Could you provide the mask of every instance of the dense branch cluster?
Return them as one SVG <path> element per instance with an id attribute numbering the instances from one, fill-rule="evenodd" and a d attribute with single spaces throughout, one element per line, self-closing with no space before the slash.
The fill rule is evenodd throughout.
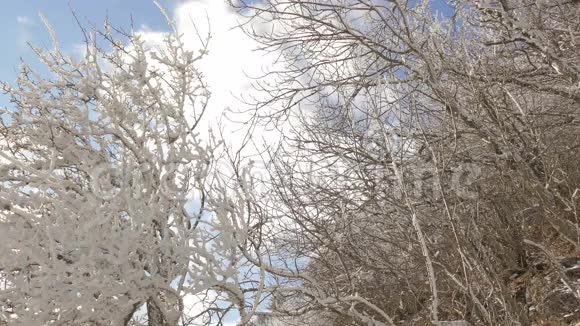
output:
<path id="1" fill-rule="evenodd" d="M 560 261 L 576 259 L 580 246 L 577 219 L 578 150 L 579 66 L 578 46 L 580 5 L 573 1 L 499 1 L 492 3 L 408 1 L 270 1 L 240 6 L 253 9 L 254 18 L 269 21 L 276 27 L 266 31 L 246 30 L 268 50 L 281 51 L 286 65 L 275 84 L 257 83 L 268 96 L 257 107 L 282 104 L 276 121 L 290 121 L 295 127 L 273 156 L 272 183 L 274 205 L 266 214 L 277 229 L 275 243 L 286 252 L 291 247 L 297 261 L 308 257 L 301 288 L 278 288 L 274 310 L 286 315 L 300 312 L 303 318 L 289 317 L 269 320 L 310 324 L 445 324 L 448 320 L 490 325 L 528 325 L 542 322 L 565 323 L 578 319 L 578 281 L 570 264 L 561 266 Z"/>
<path id="2" fill-rule="evenodd" d="M 239 243 L 231 237 L 243 227 L 235 225 L 239 210 L 222 185 L 215 180 L 215 161 L 219 144 L 210 134 L 205 136 L 198 130 L 211 95 L 195 65 L 205 54 L 204 48 L 197 54 L 185 48 L 182 38 L 176 31 L 168 33 L 158 42 L 144 40 L 139 33 L 126 33 L 106 25 L 103 32 L 87 32 L 83 58 L 63 53 L 54 38 L 55 50 L 34 49 L 51 72 L 50 77 L 44 77 L 24 64 L 15 86 L 3 85 L 14 106 L 1 110 L 0 231 L 3 251 L 0 260 L 0 274 L 4 286 L 0 294 L 1 314 L 10 324 L 33 325 L 128 325 L 140 318 L 152 325 L 173 325 L 197 318 L 191 307 L 184 307 L 184 297 L 206 294 L 210 299 L 203 303 L 207 309 L 216 304 L 217 296 L 207 294 L 212 287 L 223 287 L 239 270 L 234 247 Z M 196 197 L 194 208 L 186 205 Z"/>

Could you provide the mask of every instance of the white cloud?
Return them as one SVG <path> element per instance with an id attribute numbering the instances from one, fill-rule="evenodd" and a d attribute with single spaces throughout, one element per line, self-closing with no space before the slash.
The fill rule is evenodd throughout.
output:
<path id="1" fill-rule="evenodd" d="M 223 1 L 211 0 L 198 0 L 184 3 L 178 6 L 175 11 L 174 16 L 178 30 L 183 33 L 186 44 L 193 49 L 201 49 L 201 41 L 210 33 L 209 50 L 208 55 L 200 62 L 199 67 L 203 74 L 205 81 L 210 86 L 211 96 L 209 110 L 206 117 L 210 127 L 215 131 L 219 120 L 226 109 L 239 113 L 229 114 L 230 118 L 240 121 L 249 120 L 249 114 L 240 114 L 252 108 L 238 100 L 242 97 L 260 96 L 253 88 L 252 84 L 254 80 L 250 77 L 263 75 L 264 71 L 271 70 L 277 54 L 255 50 L 260 45 L 248 37 L 241 29 L 237 28 L 241 17 Z M 222 129 L 227 142 L 234 147 L 240 146 L 249 127 L 238 123 L 229 122 L 222 118 Z M 275 141 L 276 135 L 263 129 L 254 129 L 253 136 L 259 144 L 264 137 Z M 257 149 L 247 148 L 248 153 Z"/>
<path id="2" fill-rule="evenodd" d="M 24 25 L 31 25 L 35 22 L 30 17 L 26 16 L 17 16 L 16 20 L 19 24 Z"/>
<path id="3" fill-rule="evenodd" d="M 204 82 L 209 86 L 211 96 L 208 108 L 204 115 L 204 124 L 200 124 L 198 131 L 201 137 L 206 139 L 210 136 L 207 131 L 211 129 L 215 136 L 222 138 L 231 149 L 238 150 L 246 140 L 246 135 L 251 132 L 253 141 L 246 145 L 242 154 L 247 157 L 261 152 L 265 141 L 269 144 L 277 143 L 281 133 L 245 123 L 252 118 L 252 106 L 243 103 L 240 99 L 263 98 L 265 96 L 253 89 L 254 77 L 263 76 L 266 71 L 272 71 L 279 54 L 256 50 L 260 45 L 245 34 L 238 26 L 243 18 L 224 1 L 216 0 L 192 0 L 182 2 L 173 11 L 171 17 L 179 33 L 183 34 L 183 41 L 190 50 L 200 51 L 209 33 L 210 36 L 208 54 L 196 65 L 203 75 Z M 163 46 L 163 42 L 165 31 L 155 30 L 148 26 L 141 26 L 138 33 L 151 47 Z M 264 28 L 261 23 L 257 28 Z M 227 113 L 228 120 L 223 116 Z M 223 134 L 217 134 L 220 129 Z"/>
<path id="4" fill-rule="evenodd" d="M 27 16 L 17 16 L 16 20 L 18 24 L 19 28 L 18 35 L 18 45 L 20 49 L 28 49 L 28 42 L 32 41 L 33 35 L 30 30 L 34 24 L 34 20 Z"/>

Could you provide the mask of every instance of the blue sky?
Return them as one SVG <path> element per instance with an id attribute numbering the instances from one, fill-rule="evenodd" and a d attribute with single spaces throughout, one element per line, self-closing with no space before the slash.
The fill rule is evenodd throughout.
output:
<path id="1" fill-rule="evenodd" d="M 129 27 L 132 17 L 136 28 L 146 26 L 154 30 L 162 30 L 167 28 L 164 18 L 155 5 L 152 0 L 22 0 L 16 1 L 12 0 L 5 3 L 0 12 L 0 28 L 4 47 L 0 53 L 0 81 L 12 82 L 17 76 L 16 72 L 21 58 L 26 62 L 32 65 L 38 61 L 26 42 L 29 42 L 36 46 L 46 48 L 50 47 L 50 38 L 38 15 L 40 11 L 49 21 L 55 30 L 60 43 L 65 50 L 73 50 L 75 45 L 81 43 L 82 35 L 71 13 L 72 7 L 83 24 L 91 22 L 101 26 L 106 16 L 114 26 Z M 180 0 L 160 0 L 159 2 L 171 13 Z M 0 96 L 0 105 L 6 104 L 6 96 Z"/>
<path id="2" fill-rule="evenodd" d="M 129 28 L 132 18 L 136 29 L 145 27 L 154 31 L 166 30 L 167 26 L 164 18 L 152 0 L 12 0 L 5 3 L 0 13 L 0 30 L 3 31 L 2 38 L 4 47 L 0 53 L 0 81 L 13 82 L 17 75 L 17 68 L 21 59 L 34 67 L 39 67 L 37 59 L 26 42 L 42 48 L 51 48 L 50 38 L 38 15 L 40 11 L 49 21 L 55 30 L 62 49 L 66 51 L 72 51 L 82 40 L 82 34 L 70 11 L 72 7 L 83 24 L 94 23 L 101 27 L 106 16 L 114 26 Z M 192 1 L 185 0 L 158 0 L 172 15 L 177 5 Z M 434 0 L 433 4 L 436 10 L 448 11 L 443 0 Z M 197 8 L 206 7 L 208 2 L 223 2 L 223 0 L 216 0 L 206 1 L 200 0 Z M 0 94 L 0 105 L 7 105 L 7 97 Z M 217 22 L 212 21 L 212 26 Z"/>
<path id="3" fill-rule="evenodd" d="M 169 30 L 164 17 L 152 0 L 13 0 L 7 2 L 0 12 L 0 22 L 3 33 L 4 48 L 0 53 L 0 80 L 13 84 L 18 74 L 20 59 L 42 74 L 48 72 L 27 44 L 29 42 L 36 47 L 52 49 L 50 36 L 38 15 L 40 11 L 51 24 L 56 33 L 61 50 L 73 54 L 82 46 L 83 35 L 71 12 L 72 7 L 82 24 L 90 29 L 90 23 L 94 23 L 100 29 L 106 17 L 111 25 L 129 29 L 132 16 L 134 26 L 145 40 L 159 43 L 159 32 Z M 275 52 L 269 55 L 254 50 L 260 45 L 247 37 L 241 30 L 234 28 L 239 22 L 240 16 L 222 0 L 158 0 L 176 23 L 189 49 L 200 50 L 199 38 L 195 33 L 196 27 L 204 37 L 210 30 L 212 38 L 209 45 L 209 53 L 198 66 L 212 94 L 209 105 L 211 109 L 205 114 L 206 120 L 213 126 L 206 128 L 216 130 L 225 108 L 231 108 L 241 112 L 249 109 L 238 100 L 252 91 L 252 80 L 247 76 L 261 76 L 278 56 Z M 244 139 L 238 135 L 244 134 L 239 125 L 225 127 L 225 122 L 219 126 L 225 131 L 224 137 L 230 139 L 237 144 Z M 0 93 L 0 106 L 11 106 L 7 95 Z"/>

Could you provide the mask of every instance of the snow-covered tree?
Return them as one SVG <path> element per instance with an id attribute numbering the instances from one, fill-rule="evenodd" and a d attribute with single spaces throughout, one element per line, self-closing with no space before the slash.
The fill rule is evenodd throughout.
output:
<path id="1" fill-rule="evenodd" d="M 220 144 L 205 128 L 203 118 L 211 93 L 197 68 L 205 54 L 209 35 L 200 35 L 201 49 L 186 49 L 182 36 L 168 17 L 170 30 L 157 40 L 145 39 L 139 31 L 124 32 L 106 23 L 102 31 L 83 29 L 85 40 L 82 56 L 67 54 L 59 49 L 57 37 L 45 20 L 55 49 L 33 48 L 50 73 L 41 73 L 23 63 L 16 84 L 2 84 L 12 104 L 0 110 L 0 232 L 2 253 L 0 257 L 0 319 L 15 325 L 130 325 L 138 318 L 156 326 L 209 322 L 212 315 L 222 318 L 228 304 L 222 302 L 241 292 L 236 277 L 239 270 L 236 247 L 244 233 L 234 192 L 227 190 L 215 171 L 215 156 Z M 190 306 L 183 306 L 186 296 Z M 191 304 L 202 306 L 192 310 Z"/>
<path id="2" fill-rule="evenodd" d="M 576 1 L 503 0 L 499 1 L 317 0 L 266 0 L 262 1 L 230 1 L 253 22 L 263 22 L 267 27 L 245 24 L 246 31 L 266 49 L 280 54 L 282 67 L 271 71 L 276 83 L 256 79 L 256 86 L 266 94 L 257 100 L 258 114 L 273 104 L 281 106 L 266 121 L 292 125 L 283 145 L 273 152 L 271 197 L 262 205 L 273 248 L 270 255 L 287 259 L 273 274 L 281 280 L 293 276 L 296 282 L 277 287 L 270 315 L 285 315 L 279 320 L 303 324 L 364 325 L 425 324 L 527 325 L 549 321 L 556 324 L 578 320 L 578 282 L 555 261 L 567 257 L 574 260 L 580 247 L 578 224 L 578 158 L 580 2 Z"/>

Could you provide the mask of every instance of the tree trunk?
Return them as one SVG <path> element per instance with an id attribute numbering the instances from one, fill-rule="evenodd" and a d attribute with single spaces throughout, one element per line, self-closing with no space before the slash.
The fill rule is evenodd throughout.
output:
<path id="1" fill-rule="evenodd" d="M 162 309 L 159 305 L 157 300 L 152 297 L 147 300 L 147 304 L 148 324 L 150 326 L 170 326 L 170 324 L 165 317 Z"/>

